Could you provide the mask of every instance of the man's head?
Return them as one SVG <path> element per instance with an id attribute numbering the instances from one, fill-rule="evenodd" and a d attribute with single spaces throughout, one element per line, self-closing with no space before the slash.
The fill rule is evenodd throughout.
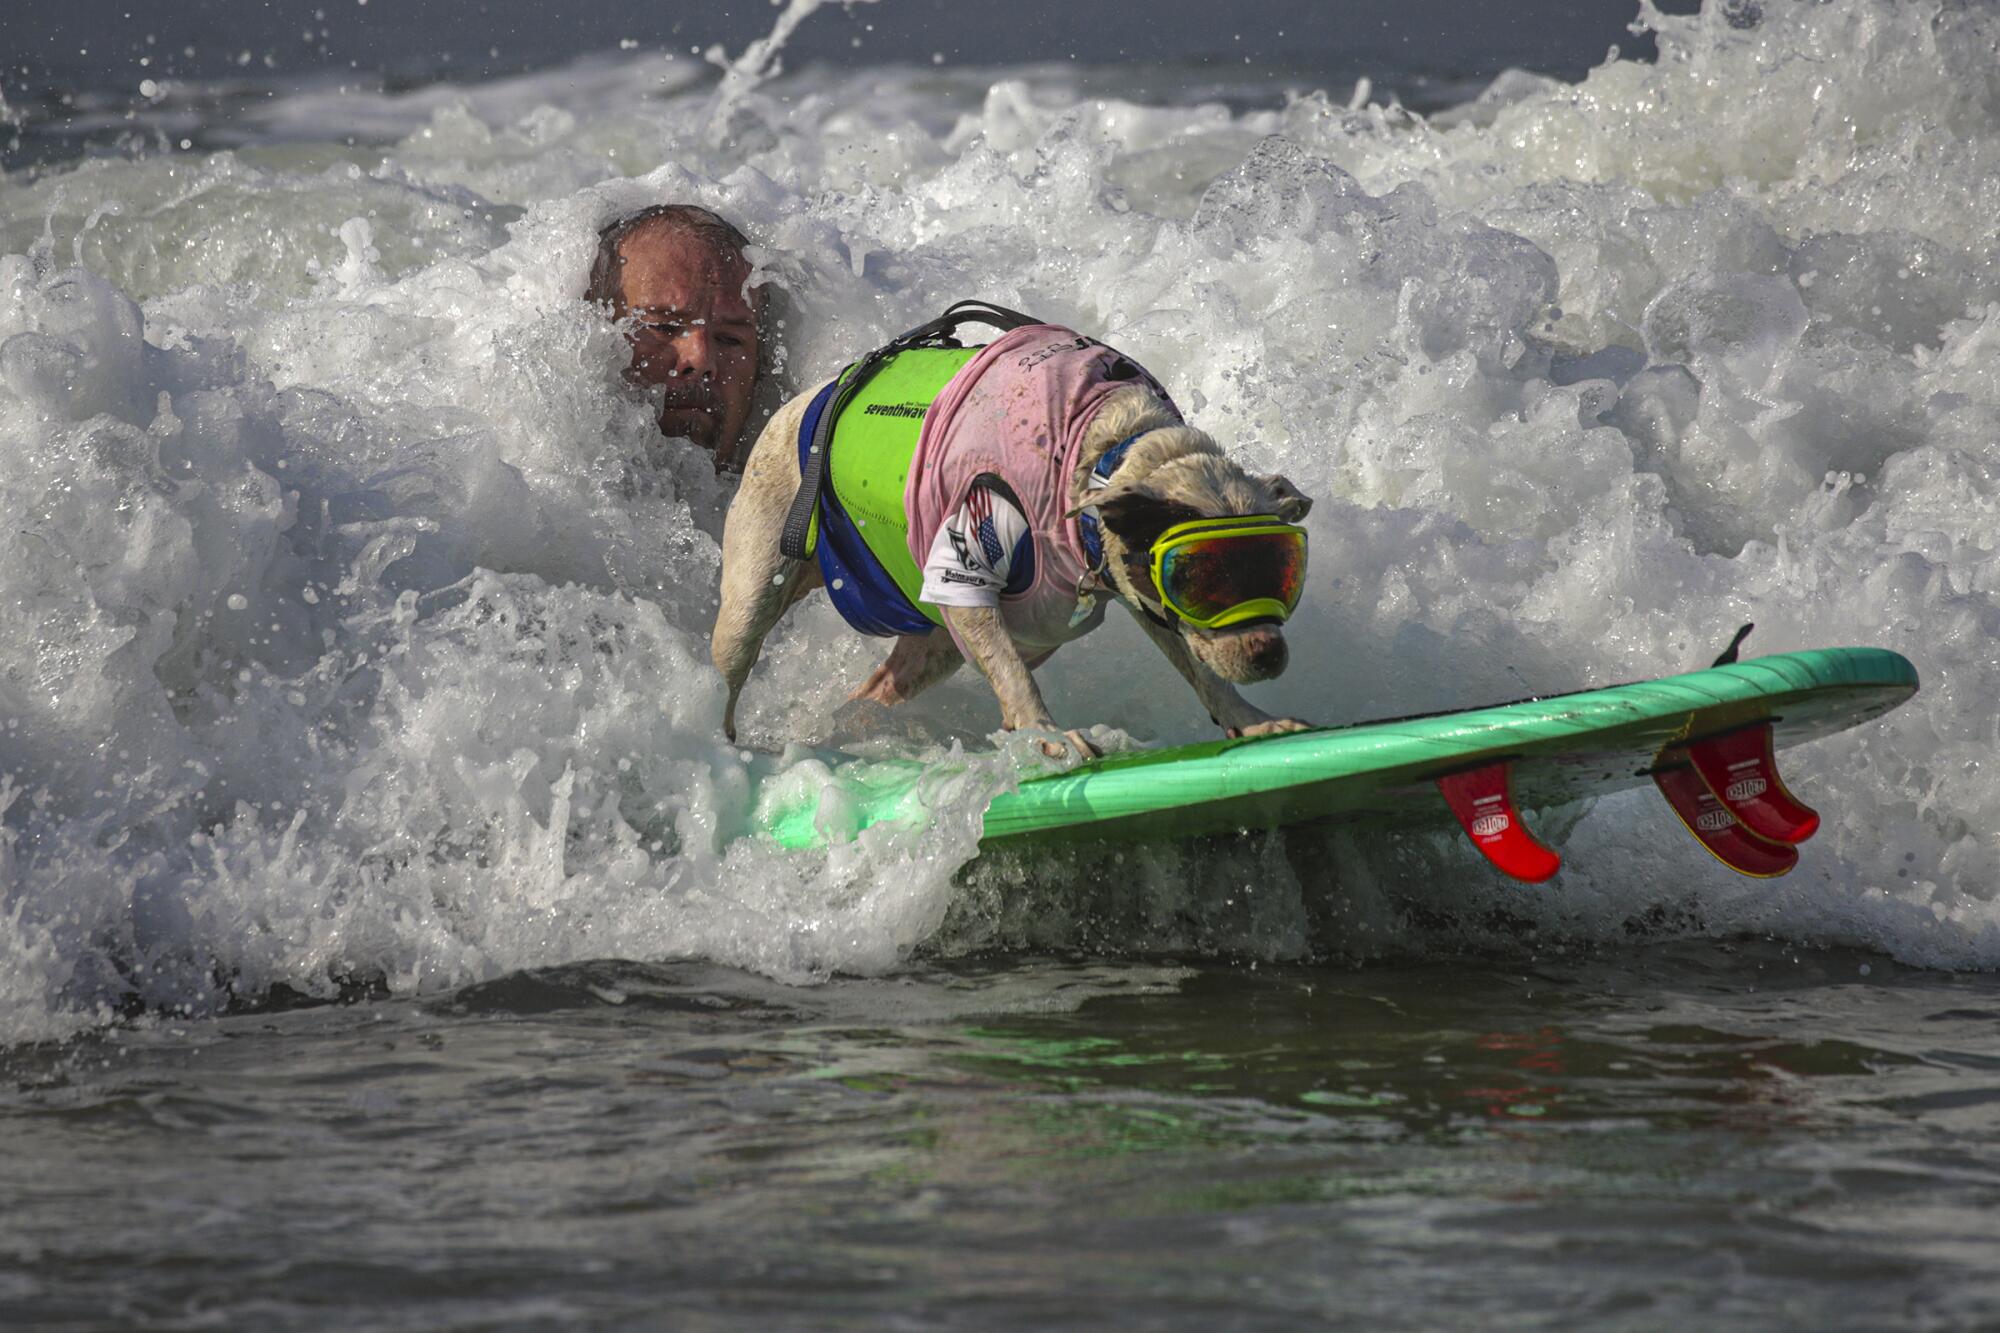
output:
<path id="1" fill-rule="evenodd" d="M 733 467 L 750 412 L 759 369 L 762 292 L 746 285 L 752 270 L 743 253 L 748 241 L 735 227 L 708 210 L 689 205 L 662 205 L 646 209 L 603 228 L 587 294 L 625 327 L 634 353 L 628 377 L 665 390 L 658 423 L 663 434 L 685 437 L 714 453 L 718 468 Z"/>

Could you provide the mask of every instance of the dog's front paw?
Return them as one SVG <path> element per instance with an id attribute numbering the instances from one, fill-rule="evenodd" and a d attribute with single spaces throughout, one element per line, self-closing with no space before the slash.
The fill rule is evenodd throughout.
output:
<path id="1" fill-rule="evenodd" d="M 1296 719 L 1286 718 L 1273 718 L 1258 722 L 1245 727 L 1227 729 L 1226 734 L 1231 739 L 1256 737 L 1309 730 L 1313 729 L 1313 724 Z"/>
<path id="2" fill-rule="evenodd" d="M 1102 757 L 1102 750 L 1078 730 L 1071 729 L 1064 732 L 1065 738 L 1080 756 L 1087 761 Z"/>
<path id="3" fill-rule="evenodd" d="M 1063 740 L 1051 739 L 1039 741 L 1039 747 L 1044 756 L 1053 760 L 1076 758 L 1087 761 L 1102 757 L 1102 751 L 1078 730 L 1071 729 L 1062 732 Z"/>

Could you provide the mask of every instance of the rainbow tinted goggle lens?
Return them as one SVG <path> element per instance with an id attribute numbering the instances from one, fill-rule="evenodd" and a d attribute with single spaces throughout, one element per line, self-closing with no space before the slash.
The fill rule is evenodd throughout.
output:
<path id="1" fill-rule="evenodd" d="M 1153 581 L 1166 608 L 1181 619 L 1202 629 L 1217 629 L 1257 619 L 1287 620 L 1302 596 L 1307 560 L 1306 531 L 1268 514 L 1195 520 L 1170 526 L 1151 547 Z"/>

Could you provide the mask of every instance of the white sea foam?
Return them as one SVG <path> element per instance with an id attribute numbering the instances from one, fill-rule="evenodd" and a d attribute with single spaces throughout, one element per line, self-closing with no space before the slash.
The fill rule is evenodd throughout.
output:
<path id="1" fill-rule="evenodd" d="M 281 98 L 240 152 L 101 161 L 0 186 L 0 1042 L 91 1025 L 122 997 L 196 1007 L 278 982 L 325 994 L 342 974 L 431 989 L 575 957 L 695 954 L 793 979 L 887 968 L 919 945 L 1368 952 L 1407 941 L 1410 916 L 1523 920 L 1575 938 L 1620 938 L 1635 919 L 1866 942 L 1927 965 L 2000 965 L 2000 791 L 1991 700 L 1999 696 L 2000 26 L 1985 8 L 1843 0 L 1658 16 L 1659 64 L 1609 63 L 1574 87 L 1518 74 L 1436 121 L 1320 95 L 1250 114 L 1066 96 L 1054 75 L 978 84 L 962 70 L 757 81 L 748 62 L 723 98 L 655 62 L 597 62 L 561 88 L 546 76 L 440 98 Z M 719 686 L 705 658 L 725 490 L 619 387 L 620 344 L 579 301 L 597 226 L 636 204 L 696 199 L 743 221 L 787 298 L 779 374 L 795 386 L 961 296 L 980 295 L 1100 334 L 1138 357 L 1229 447 L 1314 493 L 1314 567 L 1287 677 L 1257 694 L 1265 706 L 1339 722 L 1661 674 L 1700 665 L 1747 619 L 1754 651 L 1881 643 L 1917 661 L 1925 693 L 1886 721 L 1799 753 L 1787 767 L 1828 820 L 1797 875 L 1774 885 L 1729 877 L 1638 795 L 1602 803 L 1567 832 L 1565 875 L 1536 892 L 1499 886 L 1456 845 L 1300 834 L 1244 852 L 1011 861 L 956 878 L 1016 757 L 950 757 L 996 723 L 990 695 L 962 680 L 891 716 L 835 720 L 840 698 L 878 654 L 815 601 L 778 630 L 745 700 L 755 743 L 837 739 L 940 761 L 932 829 L 878 829 L 829 854 L 740 842 L 751 768 L 719 735 Z M 1057 716 L 1161 740 L 1204 734 L 1193 698 L 1119 619 L 1043 671 Z M 385 151 L 306 141 L 316 119 L 403 135 Z"/>

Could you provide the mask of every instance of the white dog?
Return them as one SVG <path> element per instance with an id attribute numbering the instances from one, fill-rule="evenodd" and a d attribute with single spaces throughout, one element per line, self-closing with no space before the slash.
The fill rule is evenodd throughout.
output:
<path id="1" fill-rule="evenodd" d="M 1123 602 L 1190 685 L 1213 720 L 1233 736 L 1301 729 L 1307 724 L 1262 713 L 1230 685 L 1279 676 L 1289 657 L 1280 625 L 1296 605 L 1304 578 L 1306 498 L 1282 476 L 1255 476 L 1228 459 L 1208 435 L 1186 424 L 1161 387 L 1130 359 L 1078 333 L 985 306 L 970 315 L 958 307 L 783 407 L 755 441 L 726 521 L 720 608 L 712 638 L 713 657 L 729 688 L 724 729 L 734 739 L 736 702 L 768 632 L 806 592 L 826 586 L 845 619 L 865 632 L 898 636 L 888 659 L 851 696 L 891 704 L 910 698 L 971 658 L 999 697 L 1004 728 L 1058 729 L 1030 671 L 1062 644 L 1102 623 L 1105 595 Z M 1014 328 L 983 349 L 956 348 L 944 335 L 967 318 Z M 1073 729 L 1067 739 L 1086 758 L 1097 751 Z"/>

